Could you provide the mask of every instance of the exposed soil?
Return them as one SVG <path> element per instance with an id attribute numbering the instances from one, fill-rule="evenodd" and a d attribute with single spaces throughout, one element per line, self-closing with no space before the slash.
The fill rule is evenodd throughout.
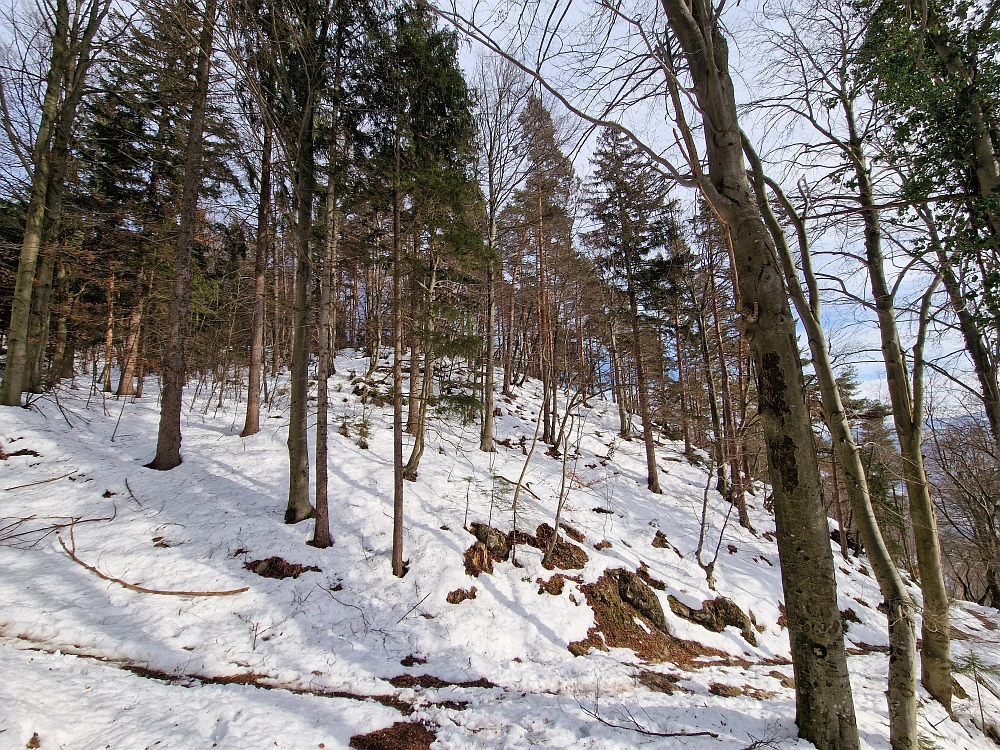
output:
<path id="1" fill-rule="evenodd" d="M 562 574 L 555 574 L 547 581 L 539 577 L 535 580 L 539 587 L 538 594 L 546 593 L 558 596 L 563 592 L 565 580 L 570 580 L 578 583 L 582 583 L 582 578 L 578 576 L 566 576 Z"/>
<path id="2" fill-rule="evenodd" d="M 359 750 L 429 750 L 437 736 L 421 724 L 406 722 L 398 722 L 389 727 L 366 734 L 353 736 L 350 741 L 349 747 Z"/>
<path id="3" fill-rule="evenodd" d="M 276 579 L 297 578 L 304 572 L 322 572 L 318 567 L 290 563 L 277 556 L 262 560 L 247 562 L 244 567 L 258 575 L 267 578 Z"/>
<path id="4" fill-rule="evenodd" d="M 449 682 L 430 675 L 422 675 L 416 676 L 408 674 L 404 674 L 387 680 L 390 684 L 397 688 L 408 688 L 421 687 L 427 689 L 439 689 L 448 687 L 467 688 L 493 688 L 497 686 L 485 678 L 480 678 L 474 681 L 460 682 Z"/>
<path id="5" fill-rule="evenodd" d="M 743 694 L 743 690 L 739 687 L 722 683 L 714 682 L 709 684 L 709 691 L 711 694 L 723 697 L 737 697 Z"/>
<path id="6" fill-rule="evenodd" d="M 464 554 L 465 573 L 473 577 L 477 577 L 482 573 L 493 574 L 492 558 L 484 544 L 477 540 Z"/>
<path id="7" fill-rule="evenodd" d="M 695 610 L 684 604 L 674 597 L 670 595 L 669 600 L 670 607 L 674 614 L 682 618 L 700 625 L 713 632 L 723 632 L 727 626 L 734 626 L 739 629 L 743 638 L 752 646 L 757 646 L 754 624 L 746 613 L 741 610 L 733 601 L 724 597 L 703 601 L 701 609 Z"/>
<path id="8" fill-rule="evenodd" d="M 648 567 L 645 563 L 641 563 L 636 573 L 644 582 L 652 588 L 662 591 L 666 590 L 666 584 L 663 582 L 651 576 L 648 571 Z"/>
<path id="9" fill-rule="evenodd" d="M 581 547 L 566 541 L 557 536 L 556 542 L 553 553 L 545 566 L 548 569 L 570 570 L 583 569 L 589 559 L 586 553 Z M 546 550 L 555 531 L 548 524 L 544 523 L 538 526 L 535 537 L 540 549 Z"/>
<path id="10" fill-rule="evenodd" d="M 560 526 L 569 538 L 576 542 L 581 543 L 585 542 L 586 538 L 584 533 L 566 523 L 561 523 Z"/>
<path id="11" fill-rule="evenodd" d="M 405 667 L 412 667 L 416 665 L 422 665 L 427 663 L 426 659 L 411 654 L 400 661 L 401 665 Z"/>
<path id="12" fill-rule="evenodd" d="M 625 577 L 631 589 L 638 589 L 637 583 L 645 588 L 649 596 L 656 597 L 636 575 L 622 569 L 608 570 L 593 584 L 587 584 L 580 587 L 594 612 L 596 626 L 589 629 L 587 639 L 569 644 L 569 651 L 575 655 L 585 655 L 592 648 L 606 651 L 609 647 L 630 648 L 641 659 L 653 663 L 669 661 L 687 669 L 692 668 L 698 657 L 711 656 L 726 657 L 723 652 L 695 642 L 678 639 L 660 629 L 657 624 L 633 604 L 625 601 L 621 594 L 620 580 Z"/>
<path id="13" fill-rule="evenodd" d="M 446 601 L 450 604 L 458 604 L 463 601 L 476 598 L 477 590 L 475 586 L 468 590 L 462 589 L 457 589 L 447 594 Z M 413 666 L 410 664 L 406 664 L 403 666 Z M 424 663 L 422 660 L 420 663 Z"/>
<path id="14" fill-rule="evenodd" d="M 31 449 L 23 448 L 8 454 L 9 457 L 29 456 L 34 457 L 41 457 L 41 454 L 36 451 Z"/>
<path id="15" fill-rule="evenodd" d="M 642 671 L 637 676 L 638 682 L 651 691 L 664 693 L 670 695 L 677 691 L 685 691 L 677 684 L 683 677 L 677 674 L 666 674 L 649 671 Z"/>

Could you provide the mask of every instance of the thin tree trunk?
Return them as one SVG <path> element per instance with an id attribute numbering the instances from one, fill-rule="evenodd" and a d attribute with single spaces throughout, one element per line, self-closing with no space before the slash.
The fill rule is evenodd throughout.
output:
<path id="1" fill-rule="evenodd" d="M 115 275 L 113 271 L 108 280 L 107 295 L 107 310 L 105 334 L 104 361 L 104 367 L 102 375 L 103 383 L 103 391 L 108 393 L 112 392 L 111 370 L 113 351 L 114 313 L 114 297 Z"/>
<path id="2" fill-rule="evenodd" d="M 185 342 L 192 270 L 192 254 L 200 186 L 205 119 L 210 81 L 210 70 L 216 11 L 216 0 L 207 0 L 204 18 L 200 36 L 195 88 L 185 159 L 180 220 L 175 256 L 175 275 L 169 312 L 166 346 L 163 362 L 161 408 L 156 455 L 148 468 L 168 470 L 180 465 L 182 395 L 185 377 Z"/>
<path id="3" fill-rule="evenodd" d="M 492 256 L 496 232 L 495 227 L 491 232 L 491 240 L 489 249 L 490 255 L 487 264 L 487 305 L 486 324 L 485 373 L 483 388 L 483 419 L 480 438 L 480 450 L 484 452 L 495 452 L 493 437 L 494 427 L 494 384 L 496 321 L 496 300 L 494 260 Z"/>
<path id="4" fill-rule="evenodd" d="M 921 631 L 922 639 L 921 651 L 922 683 L 931 695 L 950 711 L 952 692 L 950 648 L 949 602 L 943 572 L 937 524 L 921 451 L 922 423 L 923 417 L 921 405 L 911 390 L 900 345 L 893 298 L 886 281 L 881 243 L 881 231 L 871 182 L 854 126 L 853 119 L 849 117 L 860 203 L 865 210 L 863 214 L 866 260 L 879 328 L 887 382 L 909 501 L 924 608 Z M 915 375 L 914 391 L 920 386 Z"/>
<path id="5" fill-rule="evenodd" d="M 265 122 L 264 127 L 257 215 L 254 274 L 254 304 L 248 374 L 247 409 L 244 426 L 240 435 L 246 437 L 256 434 L 259 430 L 260 418 L 262 367 L 264 348 L 265 298 L 271 188 L 270 184 L 272 135 L 271 127 Z"/>
<path id="6" fill-rule="evenodd" d="M 316 468 L 316 515 L 314 535 L 311 545 L 321 548 L 331 547 L 333 543 L 329 526 L 328 493 L 328 382 L 332 350 L 330 321 L 331 291 L 333 272 L 339 238 L 339 220 L 332 164 L 331 166 L 327 194 L 325 218 L 326 234 L 324 241 L 324 254 L 320 277 L 320 306 L 318 320 L 319 362 L 317 380 Z"/>
<path id="7" fill-rule="evenodd" d="M 438 259 L 434 258 L 431 265 L 426 301 L 427 321 L 426 329 L 427 341 L 423 348 L 424 354 L 423 375 L 419 400 L 419 406 L 413 445 L 410 456 L 402 472 L 403 478 L 409 481 L 416 481 L 420 462 L 425 446 L 425 435 L 428 407 L 433 396 L 434 380 L 434 354 L 432 342 L 435 328 L 434 312 L 437 280 Z"/>
<path id="8" fill-rule="evenodd" d="M 403 558 L 403 519 L 404 508 L 403 477 L 402 372 L 403 333 L 402 310 L 402 286 L 401 282 L 402 264 L 400 213 L 400 129 L 399 112 L 396 117 L 395 152 L 395 169 L 393 191 L 393 342 L 394 352 L 393 375 L 393 520 L 392 553 L 392 574 L 397 577 L 403 577 L 407 571 Z"/>
<path id="9" fill-rule="evenodd" d="M 681 333 L 679 317 L 679 304 L 675 300 L 674 311 L 676 354 L 678 373 L 678 385 L 680 393 L 681 419 L 685 456 L 690 458 L 692 454 L 692 448 L 688 410 L 685 369 L 681 338 Z"/>
<path id="10" fill-rule="evenodd" d="M 135 374 L 138 356 L 139 341 L 143 316 L 144 301 L 148 293 L 144 270 L 140 269 L 137 281 L 138 292 L 136 301 L 128 321 L 123 352 L 120 377 L 116 396 L 129 396 L 135 394 Z"/>
<path id="11" fill-rule="evenodd" d="M 647 469 L 647 489 L 654 494 L 661 494 L 656 463 L 655 447 L 646 378 L 640 334 L 639 317 L 637 297 L 634 283 L 632 262 L 629 251 L 626 251 L 625 264 L 628 296 L 631 316 L 633 357 L 635 362 L 635 367 L 640 415 L 642 420 Z"/>

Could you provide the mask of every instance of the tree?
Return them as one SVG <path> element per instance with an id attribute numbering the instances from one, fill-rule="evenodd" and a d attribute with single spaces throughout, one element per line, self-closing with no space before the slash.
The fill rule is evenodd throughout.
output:
<path id="1" fill-rule="evenodd" d="M 45 222 L 57 219 L 71 133 L 95 52 L 94 42 L 99 29 L 111 6 L 110 0 L 85 0 L 70 7 L 69 0 L 58 0 L 46 29 L 51 45 L 45 92 L 30 159 L 24 166 L 31 174 L 31 187 L 11 311 L 11 320 L 7 335 L 8 353 L 0 393 L 0 403 L 19 407 L 26 376 L 30 368 L 28 333 L 36 278 L 36 267 L 47 227 Z M 39 291 L 50 288 L 54 248 L 49 247 L 41 269 Z M 0 100 L 5 129 L 9 135 L 13 133 L 8 106 Z M 42 316 L 48 311 L 36 308 Z"/>
<path id="2" fill-rule="evenodd" d="M 586 202 L 598 227 L 586 236 L 587 241 L 617 273 L 624 273 L 624 290 L 628 303 L 632 337 L 632 349 L 646 457 L 648 490 L 656 494 L 660 493 L 656 461 L 651 408 L 640 328 L 641 320 L 639 305 L 640 277 L 648 274 L 648 256 L 667 246 L 671 235 L 679 232 L 673 221 L 672 206 L 667 200 L 669 185 L 653 163 L 622 134 L 606 129 L 601 135 L 593 160 L 595 169 L 587 191 Z"/>
<path id="3" fill-rule="evenodd" d="M 520 147 L 520 134 L 517 123 L 524 97 L 528 90 L 522 76 L 512 64 L 496 57 L 482 57 L 478 63 L 475 117 L 479 136 L 479 172 L 485 198 L 486 218 L 486 338 L 483 416 L 479 449 L 488 453 L 495 450 L 493 443 L 494 407 L 493 399 L 497 328 L 497 287 L 502 266 L 499 255 L 498 240 L 502 212 L 522 178 L 524 155 Z M 509 391 L 509 353 L 505 358 L 504 393 Z"/>
<path id="4" fill-rule="evenodd" d="M 858 748 L 859 740 L 836 601 L 836 586 L 825 511 L 819 494 L 819 473 L 804 393 L 801 367 L 787 295 L 772 239 L 764 223 L 747 179 L 734 90 L 728 67 L 728 44 L 714 6 L 704 0 L 661 0 L 670 29 L 686 61 L 694 87 L 694 95 L 705 126 L 708 174 L 698 179 L 698 186 L 730 232 L 736 257 L 739 295 L 737 304 L 752 351 L 758 379 L 758 395 L 774 497 L 774 506 L 795 678 L 799 735 L 823 750 Z"/>
<path id="5" fill-rule="evenodd" d="M 164 358 L 163 381 L 160 419 L 156 455 L 148 467 L 159 470 L 168 470 L 180 465 L 181 430 L 180 426 L 182 393 L 186 378 L 184 349 L 191 284 L 191 267 L 198 197 L 202 179 L 202 159 L 205 119 L 208 102 L 211 62 L 216 19 L 216 0 L 207 0 L 199 34 L 197 63 L 188 132 L 178 234 L 174 259 L 175 273 L 168 324 L 167 349 Z"/>

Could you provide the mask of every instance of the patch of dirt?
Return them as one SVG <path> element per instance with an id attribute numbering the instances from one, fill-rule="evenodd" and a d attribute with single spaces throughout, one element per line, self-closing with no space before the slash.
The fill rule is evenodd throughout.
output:
<path id="1" fill-rule="evenodd" d="M 419 687 L 427 689 L 439 689 L 448 687 L 467 688 L 481 688 L 486 689 L 498 687 L 484 677 L 474 681 L 458 682 L 451 682 L 445 681 L 431 675 L 421 675 L 417 676 L 405 674 L 387 680 L 390 684 L 397 688 L 410 688 Z"/>
<path id="2" fill-rule="evenodd" d="M 572 570 L 577 569 L 583 569 L 589 559 L 586 553 L 581 547 L 565 541 L 557 536 L 553 553 L 545 566 L 548 569 Z M 555 532 L 549 524 L 543 523 L 538 526 L 535 537 L 541 549 L 546 549 Z"/>
<path id="3" fill-rule="evenodd" d="M 405 667 L 412 667 L 415 665 L 422 665 L 427 663 L 426 659 L 411 654 L 400 661 L 401 665 Z"/>
<path id="4" fill-rule="evenodd" d="M 701 610 L 694 610 L 681 602 L 673 596 L 668 597 L 671 610 L 677 616 L 700 625 L 713 632 L 723 632 L 727 626 L 734 626 L 739 629 L 743 638 L 752 646 L 757 646 L 754 624 L 746 614 L 734 602 L 724 597 L 703 601 Z"/>
<path id="5" fill-rule="evenodd" d="M 862 620 L 852 608 L 848 608 L 840 611 L 840 616 L 844 631 L 847 632 L 850 622 L 861 624 Z"/>
<path id="6" fill-rule="evenodd" d="M 879 653 L 888 654 L 890 650 L 889 646 L 866 644 L 868 643 L 857 643 L 854 648 L 849 647 L 845 649 L 848 655 L 865 655 L 873 653 Z"/>
<path id="7" fill-rule="evenodd" d="M 1000 625 L 999 625 L 988 617 L 973 610 L 966 610 L 979 620 L 987 630 L 992 631 L 1000 629 Z"/>
<path id="8" fill-rule="evenodd" d="M 567 576 L 560 574 L 554 574 L 547 582 L 540 577 L 535 580 L 539 587 L 538 594 L 546 593 L 557 596 L 563 592 L 564 584 L 567 579 L 578 583 L 582 583 L 582 578 L 578 576 Z"/>
<path id="9" fill-rule="evenodd" d="M 593 545 L 595 550 L 599 550 L 598 551 L 612 547 L 612 545 L 609 541 L 605 539 L 598 543 Z"/>
<path id="10" fill-rule="evenodd" d="M 785 629 L 787 628 L 787 614 L 786 609 L 784 604 L 779 602 L 778 607 L 779 612 L 779 616 L 776 623 L 780 628 Z"/>
<path id="11" fill-rule="evenodd" d="M 670 548 L 671 546 L 666 536 L 661 530 L 657 530 L 651 545 L 656 548 Z"/>
<path id="12" fill-rule="evenodd" d="M 267 578 L 275 579 L 298 578 L 303 572 L 321 572 L 320 568 L 313 566 L 305 566 L 288 562 L 276 556 L 261 560 L 253 561 L 245 563 L 244 567 L 258 575 Z"/>
<path id="13" fill-rule="evenodd" d="M 778 670 L 772 670 L 768 676 L 778 680 L 782 687 L 790 689 L 795 689 L 795 679 L 787 676 Z"/>
<path id="14" fill-rule="evenodd" d="M 7 455 L 10 457 L 26 456 L 37 457 L 41 457 L 41 454 L 34 450 L 26 448 L 22 448 Z"/>
<path id="15" fill-rule="evenodd" d="M 566 523 L 560 523 L 560 527 L 566 534 L 569 538 L 576 542 L 581 543 L 585 542 L 586 538 L 584 533 Z"/>
<path id="16" fill-rule="evenodd" d="M 595 507 L 591 509 L 591 511 L 600 514 L 609 514 L 607 515 L 613 514 L 613 511 L 611 510 L 599 507 Z"/>
<path id="17" fill-rule="evenodd" d="M 436 735 L 421 724 L 408 722 L 398 722 L 389 727 L 362 735 L 355 735 L 350 740 L 349 747 L 359 750 L 429 750 L 431 745 L 436 740 Z"/>
<path id="18" fill-rule="evenodd" d="M 648 571 L 648 566 L 644 562 L 640 562 L 640 566 L 635 573 L 650 587 L 660 591 L 666 590 L 666 584 L 663 582 L 651 576 Z"/>
<path id="19" fill-rule="evenodd" d="M 477 590 L 475 586 L 468 590 L 457 589 L 447 594 L 446 601 L 450 604 L 458 604 L 463 601 L 476 598 Z M 404 664 L 404 666 L 412 666 L 412 664 Z M 425 663 L 425 660 L 418 662 L 421 663 Z"/>
<path id="20" fill-rule="evenodd" d="M 678 639 L 662 630 L 633 604 L 624 600 L 620 589 L 626 588 L 626 595 L 633 599 L 640 586 L 654 599 L 656 595 L 635 575 L 623 569 L 606 570 L 595 583 L 582 585 L 581 589 L 594 612 L 596 626 L 589 629 L 586 639 L 568 644 L 570 652 L 578 656 L 587 654 L 591 648 L 606 650 L 611 647 L 632 649 L 640 659 L 653 663 L 668 661 L 689 669 L 700 656 L 727 656 L 722 652 L 695 642 Z M 627 583 L 624 587 L 619 584 L 623 577 Z"/>
<path id="21" fill-rule="evenodd" d="M 688 692 L 676 684 L 682 679 L 681 675 L 673 674 L 666 674 L 643 670 L 637 676 L 637 681 L 651 691 L 664 693 L 670 695 L 677 691 Z"/>
<path id="22" fill-rule="evenodd" d="M 743 694 L 744 694 L 758 701 L 769 700 L 778 694 L 775 692 L 753 687 L 748 685 L 743 685 Z"/>
<path id="23" fill-rule="evenodd" d="M 743 695 L 743 691 L 740 687 L 716 682 L 714 682 L 709 684 L 709 691 L 711 694 L 723 697 L 738 697 Z"/>
<path id="24" fill-rule="evenodd" d="M 482 573 L 493 574 L 492 559 L 485 545 L 481 542 L 477 540 L 471 547 L 467 549 L 464 555 L 465 570 L 466 574 L 476 578 Z"/>

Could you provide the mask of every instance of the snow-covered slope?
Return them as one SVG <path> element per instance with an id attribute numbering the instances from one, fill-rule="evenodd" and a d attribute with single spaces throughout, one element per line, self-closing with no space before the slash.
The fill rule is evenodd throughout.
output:
<path id="1" fill-rule="evenodd" d="M 708 470 L 685 461 L 678 446 L 666 441 L 658 450 L 663 496 L 647 493 L 642 444 L 617 438 L 615 405 L 594 398 L 573 421 L 561 539 L 587 554 L 583 569 L 547 570 L 531 540 L 542 523 L 552 526 L 563 475 L 563 459 L 535 451 L 517 507 L 517 562 L 492 560 L 492 574 L 468 575 L 466 557 L 475 558 L 473 524 L 488 524 L 506 535 L 513 527 L 511 500 L 535 431 L 540 387 L 530 380 L 509 402 L 498 397 L 497 453 L 480 453 L 477 425 L 433 419 L 417 483 L 406 483 L 405 578 L 390 575 L 392 507 L 391 413 L 356 394 L 352 376 L 367 364 L 346 352 L 331 383 L 330 499 L 333 548 L 310 548 L 311 523 L 282 524 L 287 482 L 287 396 L 270 405 L 258 436 L 239 438 L 243 411 L 230 400 L 198 398 L 184 414 L 183 466 L 166 473 L 142 468 L 154 454 L 158 413 L 153 379 L 142 400 L 125 403 L 68 387 L 26 409 L 0 412 L 0 441 L 11 456 L 0 468 L 0 748 L 21 748 L 34 741 L 44 748 L 346 747 L 350 738 L 404 722 L 419 722 L 436 735 L 435 748 L 593 747 L 808 747 L 795 738 L 794 702 L 773 526 L 760 493 L 749 498 L 754 534 L 739 527 L 727 502 L 710 490 L 705 561 L 719 549 L 714 592 L 695 558 Z M 885 627 L 877 586 L 863 558 L 838 559 L 839 605 L 847 622 L 854 693 L 863 740 L 872 748 L 887 748 Z M 958 723 L 921 691 L 921 733 L 939 748 L 993 747 L 971 722 L 981 717 L 974 681 L 958 676 L 970 699 L 957 701 Z M 1000 663 L 997 612 L 962 604 L 954 608 L 956 655 L 975 653 L 984 665 Z M 716 632 L 675 614 L 723 595 L 754 622 Z M 644 615 L 614 597 L 638 573 L 664 614 L 659 631 L 655 612 Z M 320 569 L 280 580 L 258 576 L 244 564 L 273 557 Z M 611 590 L 620 631 L 588 603 Z M 161 592 L 245 592 L 220 596 L 177 596 L 131 590 L 97 574 Z M 988 723 L 1000 717 L 1000 700 L 981 688 L 983 715 Z"/>

